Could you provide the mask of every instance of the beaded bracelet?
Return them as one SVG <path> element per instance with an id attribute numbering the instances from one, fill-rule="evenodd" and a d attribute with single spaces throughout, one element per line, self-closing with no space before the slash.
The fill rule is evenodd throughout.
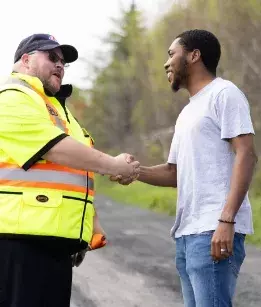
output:
<path id="1" fill-rule="evenodd" d="M 219 222 L 224 223 L 232 224 L 236 224 L 236 222 L 234 221 L 227 221 L 222 219 L 218 219 Z"/>

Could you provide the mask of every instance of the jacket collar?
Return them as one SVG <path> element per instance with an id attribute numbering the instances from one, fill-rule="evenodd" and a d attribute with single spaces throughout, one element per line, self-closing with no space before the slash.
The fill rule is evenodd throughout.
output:
<path id="1" fill-rule="evenodd" d="M 54 95 L 53 95 L 44 88 L 42 83 L 39 78 L 15 72 L 14 73 L 13 71 L 12 76 L 19 78 L 24 81 L 31 85 L 35 88 L 41 93 L 46 95 L 49 97 L 55 97 L 62 105 L 66 105 L 65 104 L 66 99 L 70 97 L 72 93 L 73 88 L 71 84 L 69 84 L 61 85 L 60 90 Z"/>

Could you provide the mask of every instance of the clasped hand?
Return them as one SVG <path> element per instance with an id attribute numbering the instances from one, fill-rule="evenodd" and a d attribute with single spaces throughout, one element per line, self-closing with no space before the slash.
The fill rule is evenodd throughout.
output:
<path id="1" fill-rule="evenodd" d="M 136 162 L 134 156 L 126 153 L 123 153 L 114 158 L 120 160 L 124 159 L 125 165 L 126 163 L 127 172 L 124 168 L 124 171 L 120 170 L 119 169 L 119 174 L 118 174 L 114 176 L 110 176 L 110 180 L 116 182 L 117 182 L 123 185 L 128 185 L 134 181 L 138 179 L 140 172 L 140 164 L 137 160 Z"/>

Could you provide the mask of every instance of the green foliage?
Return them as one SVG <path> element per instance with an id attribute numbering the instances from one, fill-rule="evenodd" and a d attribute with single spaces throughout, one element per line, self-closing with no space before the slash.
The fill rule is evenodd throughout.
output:
<path id="1" fill-rule="evenodd" d="M 145 42 L 144 35 L 144 31 L 140 19 L 140 12 L 132 5 L 128 11 L 124 12 L 120 20 L 115 21 L 117 28 L 114 32 L 109 33 L 106 41 L 110 43 L 112 47 L 112 59 L 104 69 L 98 74 L 93 86 L 91 93 L 92 93 L 93 109 L 95 113 L 95 121 L 92 126 L 95 134 L 99 128 L 99 136 L 103 132 L 103 142 L 99 142 L 99 146 L 104 149 L 113 148 L 118 148 L 121 143 L 122 148 L 126 147 L 130 138 L 135 130 L 135 120 L 133 120 L 134 112 L 137 103 L 141 98 L 142 86 L 140 83 L 140 77 L 137 73 L 137 67 L 142 66 L 143 61 L 139 58 L 141 54 L 140 50 Z"/>
<path id="2" fill-rule="evenodd" d="M 250 193 L 253 198 L 258 199 L 260 198 L 261 200 L 261 162 L 259 162 L 255 172 L 253 181 L 251 187 Z"/>
<path id="3" fill-rule="evenodd" d="M 158 142 L 157 143 L 153 142 L 155 143 L 150 143 L 147 148 L 148 155 L 150 158 L 150 163 L 152 164 L 156 164 L 157 162 L 158 161 L 163 160 L 163 153 L 162 144 Z"/>
<path id="4" fill-rule="evenodd" d="M 104 176 L 97 175 L 95 179 L 96 179 L 96 187 L 97 193 L 105 195 L 116 201 L 118 201 L 124 204 L 130 204 L 132 205 L 150 209 L 156 212 L 166 213 L 170 215 L 174 215 L 176 208 L 176 189 L 170 188 L 154 187 L 140 182 L 136 182 L 128 186 L 122 186 L 114 182 L 110 182 L 108 178 Z"/>
<path id="5" fill-rule="evenodd" d="M 260 139 L 261 133 L 261 108 L 259 104 L 260 97 L 261 69 L 258 64 L 261 54 L 261 39 L 259 34 L 261 27 L 261 2 L 257 0 L 190 0 L 174 4 L 170 10 L 149 29 L 144 28 L 142 14 L 133 3 L 128 10 L 122 12 L 122 17 L 114 20 L 115 30 L 109 33 L 105 39 L 111 48 L 111 55 L 105 54 L 103 56 L 107 64 L 103 67 L 98 68 L 92 87 L 85 95 L 85 104 L 79 103 L 77 98 L 75 110 L 79 118 L 95 137 L 97 147 L 104 150 L 125 151 L 130 150 L 136 153 L 138 158 L 150 157 L 151 151 L 144 139 L 160 129 L 174 126 L 176 118 L 188 100 L 188 94 L 182 91 L 174 95 L 170 89 L 163 66 L 167 58 L 167 51 L 170 45 L 177 35 L 187 29 L 200 28 L 209 30 L 216 34 L 222 44 L 222 56 L 218 70 L 219 75 L 236 83 L 246 94 L 250 102 L 257 138 Z M 163 162 L 164 157 L 159 154 L 157 163 Z M 170 144 L 164 143 L 164 152 L 168 150 Z M 257 150 L 261 152 L 261 142 L 257 142 Z M 161 138 L 169 137 L 162 134 Z"/>

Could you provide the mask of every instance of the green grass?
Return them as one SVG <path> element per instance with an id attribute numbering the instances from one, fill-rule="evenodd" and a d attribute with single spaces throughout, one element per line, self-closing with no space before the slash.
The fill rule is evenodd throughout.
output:
<path id="1" fill-rule="evenodd" d="M 108 178 L 97 175 L 95 176 L 96 182 L 96 193 L 100 194 L 105 195 L 116 201 L 121 202 L 125 204 L 129 204 L 139 206 L 137 207 L 147 208 L 157 212 L 163 212 L 173 216 L 175 215 L 176 205 L 176 190 L 171 188 L 154 187 L 140 182 L 135 182 L 128 186 L 123 186 L 113 182 L 110 182 Z"/>
<path id="2" fill-rule="evenodd" d="M 113 200 L 123 203 L 127 205 L 132 205 L 144 208 L 147 208 L 156 212 L 160 212 L 165 213 L 172 216 L 175 215 L 176 205 L 176 190 L 172 188 L 164 188 L 151 186 L 140 182 L 136 182 L 128 186 L 122 186 L 116 183 L 110 182 L 108 178 L 96 175 L 96 189 L 97 193 L 107 196 Z M 256 245 L 261 246 L 261 197 L 251 197 L 251 201 L 253 213 L 253 217 L 255 234 L 247 237 L 247 242 Z"/>
<path id="3" fill-rule="evenodd" d="M 255 245 L 261 246 L 261 198 L 255 198 L 251 197 L 251 202 L 253 214 L 254 231 L 254 235 L 247 236 L 247 242 L 248 242 Z"/>

